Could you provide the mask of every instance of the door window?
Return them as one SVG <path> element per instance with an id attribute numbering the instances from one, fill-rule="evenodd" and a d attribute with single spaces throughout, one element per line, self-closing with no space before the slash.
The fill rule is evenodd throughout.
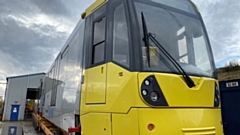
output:
<path id="1" fill-rule="evenodd" d="M 105 33 L 106 21 L 106 17 L 104 17 L 98 20 L 94 23 L 94 31 L 93 44 L 93 48 L 92 55 L 93 53 L 92 60 L 92 64 L 94 64 L 99 63 L 104 61 L 105 47 Z"/>

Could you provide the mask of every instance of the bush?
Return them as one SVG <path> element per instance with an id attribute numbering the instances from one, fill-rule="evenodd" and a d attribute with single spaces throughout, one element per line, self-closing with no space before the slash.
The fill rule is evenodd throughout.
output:
<path id="1" fill-rule="evenodd" d="M 230 61 L 230 62 L 226 64 L 224 68 L 225 72 L 235 71 L 240 69 L 240 62 L 237 60 L 234 60 Z"/>

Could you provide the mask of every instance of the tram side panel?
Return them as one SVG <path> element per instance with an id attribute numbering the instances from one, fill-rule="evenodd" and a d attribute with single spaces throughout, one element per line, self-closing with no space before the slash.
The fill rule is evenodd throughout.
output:
<path id="1" fill-rule="evenodd" d="M 84 21 L 80 21 L 73 32 L 56 59 L 53 64 L 44 80 L 44 90 L 42 99 L 46 101 L 41 101 L 43 105 L 42 110 L 43 117 L 44 117 L 57 126 L 67 131 L 69 127 L 73 127 L 80 126 L 75 123 L 79 123 L 79 115 L 80 109 L 79 109 L 81 85 L 82 74 L 83 68 L 82 69 L 83 51 L 83 44 L 84 28 L 85 24 Z"/>

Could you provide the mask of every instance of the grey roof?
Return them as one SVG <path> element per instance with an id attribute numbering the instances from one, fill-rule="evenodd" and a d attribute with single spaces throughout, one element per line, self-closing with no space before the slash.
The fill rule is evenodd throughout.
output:
<path id="1" fill-rule="evenodd" d="M 33 74 L 29 74 L 16 76 L 7 77 L 6 79 L 9 80 L 7 79 L 17 78 L 30 76 L 41 75 L 46 75 L 46 73 L 37 73 Z"/>

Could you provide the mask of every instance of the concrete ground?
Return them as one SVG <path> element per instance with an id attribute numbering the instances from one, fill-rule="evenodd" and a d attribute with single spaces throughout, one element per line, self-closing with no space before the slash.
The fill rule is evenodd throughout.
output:
<path id="1" fill-rule="evenodd" d="M 46 135 L 43 132 L 35 131 L 32 125 L 32 121 L 30 120 L 27 120 L 23 121 L 18 121 L 12 122 L 8 121 L 0 122 L 0 135 Z"/>

